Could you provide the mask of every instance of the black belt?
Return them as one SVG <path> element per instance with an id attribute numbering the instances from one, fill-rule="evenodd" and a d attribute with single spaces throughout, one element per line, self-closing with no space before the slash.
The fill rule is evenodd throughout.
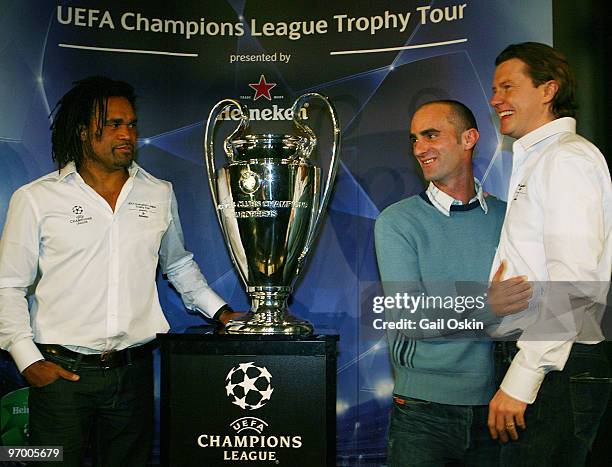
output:
<path id="1" fill-rule="evenodd" d="M 73 351 L 60 345 L 52 344 L 36 344 L 39 349 L 44 355 L 52 358 L 56 357 L 69 363 L 71 367 L 75 370 L 79 367 L 88 368 L 113 369 L 127 365 L 136 360 L 150 356 L 152 351 L 158 346 L 158 342 L 154 340 L 145 344 L 120 350 L 116 350 L 106 351 L 100 354 L 84 354 Z"/>

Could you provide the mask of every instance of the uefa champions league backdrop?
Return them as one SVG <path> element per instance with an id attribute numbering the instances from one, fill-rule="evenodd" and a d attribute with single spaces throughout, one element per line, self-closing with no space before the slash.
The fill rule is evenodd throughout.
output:
<path id="1" fill-rule="evenodd" d="M 50 154 L 49 112 L 74 81 L 95 73 L 130 82 L 137 89 L 139 125 L 138 160 L 149 172 L 174 184 L 187 246 L 192 250 L 209 282 L 236 309 L 247 309 L 247 297 L 232 266 L 213 212 L 202 155 L 203 124 L 216 101 L 228 97 L 239 99 L 251 108 L 253 132 L 292 132 L 288 110 L 296 97 L 312 90 L 327 95 L 338 109 L 342 132 L 342 160 L 328 212 L 306 269 L 302 273 L 289 308 L 297 315 L 312 322 L 317 330 L 335 330 L 340 334 L 337 407 L 339 463 L 381 463 L 384 458 L 387 418 L 392 387 L 384 335 L 360 327 L 362 315 L 373 312 L 365 299 L 379 281 L 373 246 L 373 224 L 380 211 L 397 200 L 417 193 L 425 187 L 410 152 L 408 131 L 411 114 L 417 106 L 434 98 L 460 99 L 475 112 L 481 134 L 475 157 L 475 171 L 487 191 L 504 199 L 511 164 L 506 151 L 511 145 L 497 136 L 497 119 L 488 104 L 495 55 L 509 43 L 529 40 L 552 43 L 552 9 L 550 0 L 524 2 L 515 0 L 421 1 L 267 1 L 227 0 L 180 2 L 156 1 L 105 1 L 0 0 L 0 227 L 4 222 L 9 199 L 14 189 L 54 169 Z M 158 287 L 162 306 L 174 331 L 204 323 L 199 316 L 187 314 L 177 294 L 160 278 Z M 312 127 L 322 135 L 316 161 L 324 169 L 329 165 L 329 127 L 314 115 Z M 16 381 L 14 370 L 3 362 L 4 381 Z M 202 395 L 206 395 L 206 382 L 202 380 Z"/>

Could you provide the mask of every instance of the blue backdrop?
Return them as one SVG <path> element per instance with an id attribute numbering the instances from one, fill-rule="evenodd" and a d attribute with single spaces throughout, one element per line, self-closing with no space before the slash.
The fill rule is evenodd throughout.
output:
<path id="1" fill-rule="evenodd" d="M 511 159 L 503 154 L 509 142 L 498 137 L 497 118 L 488 105 L 495 55 L 510 43 L 531 40 L 552 43 L 551 0 L 525 2 L 476 0 L 461 2 L 429 1 L 256 1 L 237 0 L 197 2 L 129 1 L 125 2 L 29 0 L 0 0 L 0 227 L 4 222 L 9 198 L 16 188 L 54 169 L 50 155 L 49 112 L 76 79 L 99 73 L 130 82 L 138 92 L 139 136 L 139 163 L 153 174 L 174 183 L 187 243 L 212 286 L 236 309 L 247 308 L 246 294 L 232 267 L 214 215 L 204 171 L 202 150 L 203 124 L 212 106 L 223 97 L 239 98 L 252 108 L 286 110 L 301 93 L 315 91 L 328 95 L 337 108 L 342 126 L 342 161 L 326 220 L 290 305 L 294 313 L 313 322 L 318 329 L 335 329 L 340 335 L 337 411 L 339 464 L 379 464 L 384 458 L 386 425 L 392 385 L 383 333 L 361 337 L 360 314 L 370 312 L 361 299 L 379 286 L 373 243 L 373 224 L 379 212 L 393 202 L 421 191 L 424 185 L 410 153 L 408 131 L 410 116 L 418 105 L 435 98 L 461 99 L 476 115 L 481 132 L 474 163 L 486 190 L 504 199 Z M 160 300 L 174 331 L 202 323 L 202 317 L 187 314 L 176 293 L 161 278 L 158 282 Z M 252 122 L 255 131 L 290 132 L 291 122 L 280 120 Z M 322 137 L 317 164 L 327 167 L 329 135 Z M 316 131 L 330 133 L 323 119 L 312 118 Z M 3 371 L 9 379 L 12 371 L 5 362 Z M 272 88 L 257 88 L 263 78 Z"/>

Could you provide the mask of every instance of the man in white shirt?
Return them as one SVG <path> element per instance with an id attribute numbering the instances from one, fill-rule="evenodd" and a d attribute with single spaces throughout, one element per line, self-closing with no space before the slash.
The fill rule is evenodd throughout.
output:
<path id="1" fill-rule="evenodd" d="M 170 329 L 158 301 L 155 279 L 158 264 L 181 295 L 186 307 L 227 323 L 233 312 L 209 286 L 184 245 L 172 184 L 153 177 L 134 162 L 137 131 L 134 90 L 129 84 L 98 76 L 82 79 L 58 102 L 52 126 L 52 153 L 60 169 L 17 189 L 11 200 L 0 245 L 0 347 L 9 351 L 30 386 L 30 445 L 64 446 L 64 465 L 79 466 L 93 426 L 98 440 L 100 465 L 145 465 L 150 451 L 153 428 L 153 389 L 152 356 L 155 334 Z M 27 301 L 28 289 L 34 287 L 30 308 Z"/>
<path id="2" fill-rule="evenodd" d="M 504 442 L 513 439 L 502 450 L 502 465 L 583 465 L 597 431 L 598 424 L 607 404 L 610 388 L 609 368 L 601 342 L 603 338 L 599 324 L 609 286 L 612 263 L 612 183 L 605 159 L 596 147 L 575 133 L 575 80 L 564 57 L 548 45 L 536 43 L 510 45 L 497 57 L 491 104 L 500 118 L 500 133 L 517 139 L 513 146 L 513 167 L 509 187 L 506 216 L 491 274 L 505 261 L 505 274 L 527 276 L 536 286 L 529 310 L 504 318 L 498 330 L 498 335 L 519 335 L 516 344 L 506 343 L 499 345 L 509 365 L 499 389 L 491 401 L 488 422 L 492 436 Z"/>

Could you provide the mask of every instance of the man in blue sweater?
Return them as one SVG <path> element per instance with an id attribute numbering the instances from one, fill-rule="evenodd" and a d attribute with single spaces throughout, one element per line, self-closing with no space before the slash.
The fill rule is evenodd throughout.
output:
<path id="1" fill-rule="evenodd" d="M 429 183 L 428 190 L 387 207 L 377 219 L 375 230 L 376 249 L 379 269 L 386 296 L 409 296 L 421 302 L 412 301 L 413 309 L 386 309 L 388 339 L 395 380 L 388 444 L 388 466 L 437 466 L 456 461 L 479 466 L 498 465 L 498 444 L 489 439 L 487 425 L 487 405 L 495 389 L 491 342 L 484 339 L 460 339 L 459 328 L 481 330 L 493 321 L 486 306 L 486 285 L 504 217 L 505 203 L 492 197 L 485 198 L 480 183 L 473 176 L 472 157 L 479 135 L 473 113 L 464 105 L 454 100 L 428 102 L 416 111 L 411 122 L 411 137 L 413 153 Z M 503 284 L 515 288 L 518 297 L 508 309 L 514 312 L 526 308 L 529 286 L 520 278 L 511 278 Z M 467 281 L 483 284 L 479 293 L 465 290 Z"/>

